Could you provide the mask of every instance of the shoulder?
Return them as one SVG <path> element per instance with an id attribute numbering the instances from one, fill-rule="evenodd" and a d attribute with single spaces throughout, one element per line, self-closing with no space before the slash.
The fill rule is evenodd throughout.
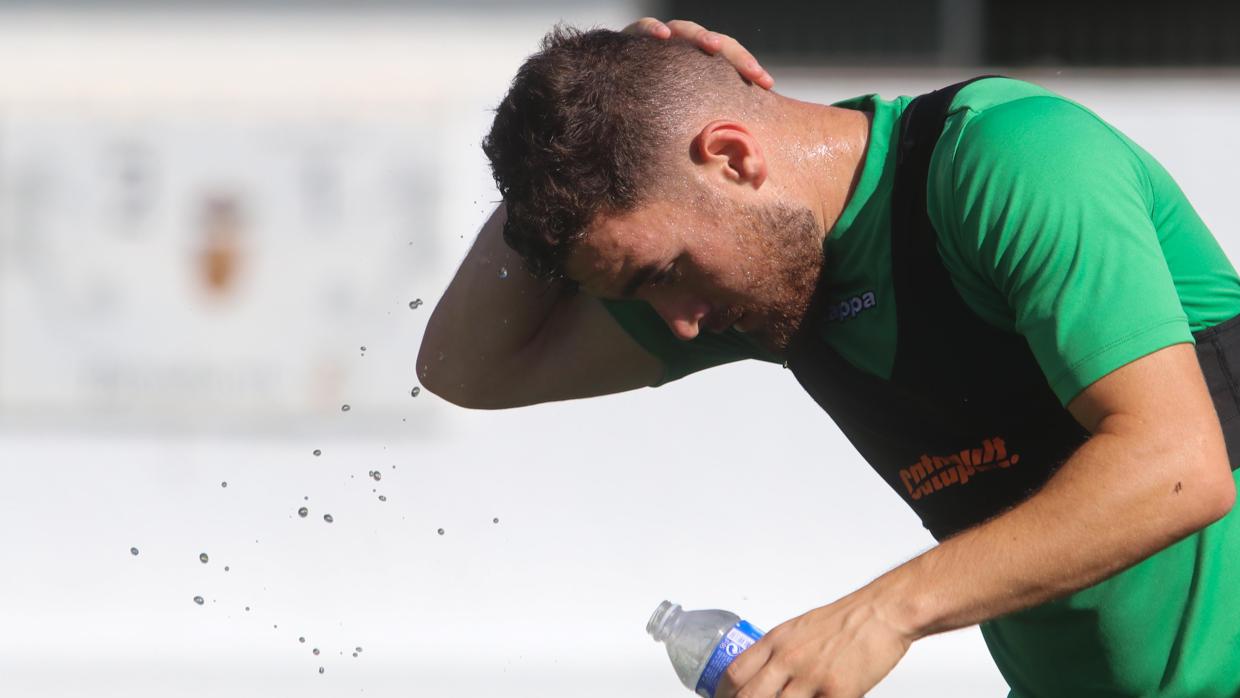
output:
<path id="1" fill-rule="evenodd" d="M 949 170 L 956 183 L 978 170 L 1008 169 L 1033 177 L 1067 167 L 1085 166 L 1087 171 L 1098 171 L 1118 165 L 1137 166 L 1140 160 L 1119 132 L 1083 105 L 1034 84 L 1005 78 L 978 81 L 962 89 L 953 101 L 936 154 L 936 166 Z"/>
<path id="2" fill-rule="evenodd" d="M 957 96 L 932 160 L 928 191 L 931 218 L 939 229 L 950 233 L 969 218 L 996 219 L 1012 213 L 1012 207 L 1061 210 L 1066 215 L 1073 206 L 1099 206 L 1108 202 L 1133 211 L 1143 211 L 1150 204 L 1150 178 L 1141 158 L 1124 136 L 1085 106 L 1033 84 L 1008 79 L 982 80 L 963 89 Z"/>

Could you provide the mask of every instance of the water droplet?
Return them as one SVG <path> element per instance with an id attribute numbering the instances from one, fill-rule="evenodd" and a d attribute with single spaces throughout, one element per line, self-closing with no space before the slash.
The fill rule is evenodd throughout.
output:
<path id="1" fill-rule="evenodd" d="M 355 648 L 355 650 L 356 652 L 361 653 L 362 651 L 362 647 L 359 646 Z"/>
<path id="2" fill-rule="evenodd" d="M 314 456 L 321 456 L 321 452 L 322 453 L 320 449 L 316 449 L 312 452 Z"/>
<path id="3" fill-rule="evenodd" d="M 305 643 L 305 639 L 304 636 L 298 638 L 299 643 Z"/>
<path id="4" fill-rule="evenodd" d="M 377 481 L 381 480 L 382 476 L 380 471 L 376 470 L 374 471 L 373 471 L 371 475 L 374 480 Z"/>
<path id="5" fill-rule="evenodd" d="M 501 266 L 499 270 L 499 278 L 504 279 L 508 278 L 508 271 L 505 267 Z"/>
<path id="6" fill-rule="evenodd" d="M 384 502 L 388 501 L 387 500 L 386 496 L 382 495 L 379 495 L 378 497 L 379 501 Z"/>
<path id="7" fill-rule="evenodd" d="M 139 549 L 135 547 L 131 547 L 130 550 L 131 554 L 135 556 L 139 555 Z"/>
<path id="8" fill-rule="evenodd" d="M 308 501 L 309 498 L 307 494 L 306 496 L 303 497 L 304 501 Z"/>
<path id="9" fill-rule="evenodd" d="M 499 520 L 497 517 L 493 519 L 493 523 L 496 524 L 500 523 L 499 522 Z"/>
<path id="10" fill-rule="evenodd" d="M 438 530 L 438 534 L 442 536 L 445 532 L 443 528 L 439 528 Z"/>
<path id="11" fill-rule="evenodd" d="M 230 571 L 230 567 L 225 565 L 224 570 L 226 572 Z"/>
<path id="12" fill-rule="evenodd" d="M 208 555 L 204 552 L 205 553 L 200 553 L 199 558 L 200 562 L 204 564 L 208 563 L 209 559 Z"/>
<path id="13" fill-rule="evenodd" d="M 334 520 L 331 514 L 325 514 L 323 518 L 325 522 L 330 523 L 332 523 Z"/>
<path id="14" fill-rule="evenodd" d="M 358 653 L 357 652 L 353 652 L 352 655 L 354 658 L 358 657 Z"/>
<path id="15" fill-rule="evenodd" d="M 342 412 L 346 412 L 350 410 L 350 405 L 346 404 L 343 404 L 341 408 Z"/>
<path id="16" fill-rule="evenodd" d="M 221 483 L 221 487 L 224 488 L 225 488 L 229 485 L 228 484 L 226 481 L 222 481 Z"/>
<path id="17" fill-rule="evenodd" d="M 200 596 L 196 596 L 192 598 L 195 604 L 200 605 L 200 606 L 204 604 L 204 599 Z"/>
<path id="18" fill-rule="evenodd" d="M 364 352 L 367 350 L 367 347 L 363 345 L 360 348 L 361 351 Z"/>
<path id="19" fill-rule="evenodd" d="M 414 386 L 411 391 L 411 396 L 416 398 L 420 393 L 420 387 Z"/>
<path id="20" fill-rule="evenodd" d="M 319 671 L 320 674 L 324 674 L 325 672 L 325 668 L 321 666 L 320 666 L 318 671 Z"/>
<path id="21" fill-rule="evenodd" d="M 318 648 L 314 648 L 312 651 L 314 655 L 318 656 L 320 654 L 320 650 Z"/>
<path id="22" fill-rule="evenodd" d="M 422 305 L 423 301 L 419 298 L 414 300 L 409 303 L 409 307 L 412 309 L 416 309 Z"/>
<path id="23" fill-rule="evenodd" d="M 248 612 L 252 609 L 248 606 L 246 606 L 244 610 L 247 612 Z"/>
<path id="24" fill-rule="evenodd" d="M 308 514 L 308 508 L 306 507 L 302 507 L 298 509 L 298 515 L 303 518 L 307 516 Z"/>

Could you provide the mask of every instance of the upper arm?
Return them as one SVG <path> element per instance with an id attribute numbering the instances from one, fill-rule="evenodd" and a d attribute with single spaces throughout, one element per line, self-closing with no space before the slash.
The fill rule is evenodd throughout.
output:
<path id="1" fill-rule="evenodd" d="M 480 407 L 514 407 L 544 402 L 597 396 L 655 385 L 663 377 L 663 363 L 626 333 L 598 299 L 584 293 L 577 293 L 561 300 L 536 337 L 513 359 L 512 372 L 501 394 L 489 396 L 492 404 L 476 405 Z"/>

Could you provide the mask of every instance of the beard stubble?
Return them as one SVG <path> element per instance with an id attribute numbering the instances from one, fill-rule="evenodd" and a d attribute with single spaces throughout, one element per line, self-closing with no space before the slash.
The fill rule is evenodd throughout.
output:
<path id="1" fill-rule="evenodd" d="M 800 327 L 815 291 L 824 262 L 823 233 L 809 208 L 780 204 L 762 206 L 741 205 L 739 213 L 749 233 L 741 241 L 752 266 L 747 271 L 751 285 L 749 296 L 755 301 L 739 306 L 743 313 L 759 313 L 767 318 L 764 326 L 752 334 L 769 350 L 783 356 L 793 337 Z"/>

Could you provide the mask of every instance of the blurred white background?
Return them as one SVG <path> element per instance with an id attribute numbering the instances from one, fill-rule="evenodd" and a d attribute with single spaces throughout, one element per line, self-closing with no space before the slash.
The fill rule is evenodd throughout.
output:
<path id="1" fill-rule="evenodd" d="M 786 373 L 769 365 L 729 365 L 662 388 L 602 399 L 492 413 L 463 411 L 415 388 L 414 360 L 425 320 L 497 197 L 478 144 L 514 70 L 555 20 L 617 28 L 648 11 L 638 2 L 591 5 L 467 3 L 452 10 L 379 3 L 365 10 L 285 11 L 276 3 L 200 10 L 194 6 L 0 3 L 0 250 L 0 696 L 689 696 L 643 627 L 659 601 L 731 609 L 765 629 L 842 596 L 934 543 Z M 1179 181 L 1234 260 L 1240 243 L 1231 169 L 1240 141 L 1240 79 L 1234 71 L 1117 73 L 1007 70 L 1080 100 L 1151 150 Z M 871 696 L 1004 696 L 1007 691 L 975 627 L 921 641 Z M 825 102 L 865 93 L 914 94 L 987 70 L 769 68 L 785 94 Z"/>

